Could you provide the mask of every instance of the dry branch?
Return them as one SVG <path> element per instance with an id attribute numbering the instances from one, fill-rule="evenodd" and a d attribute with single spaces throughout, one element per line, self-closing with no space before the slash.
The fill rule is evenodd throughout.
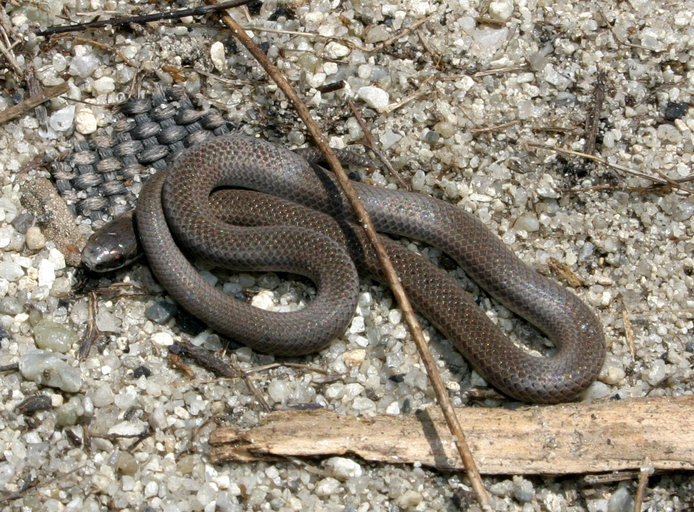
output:
<path id="1" fill-rule="evenodd" d="M 647 459 L 655 470 L 694 470 L 694 396 L 618 400 L 599 403 L 524 407 L 516 410 L 475 408 L 456 409 L 457 415 L 482 474 L 577 474 L 639 469 Z M 211 462 L 248 461 L 281 457 L 323 457 L 353 453 L 367 460 L 388 463 L 419 463 L 440 469 L 462 469 L 451 437 L 438 409 L 431 408 L 415 416 L 341 417 L 331 411 L 280 411 L 271 413 L 256 427 L 246 432 L 223 426 L 210 435 Z"/>
<path id="2" fill-rule="evenodd" d="M 32 109 L 53 98 L 64 94 L 68 89 L 68 83 L 64 81 L 64 83 L 54 86 L 47 87 L 39 94 L 30 97 L 18 104 L 8 108 L 0 112 L 0 125 L 20 117 L 32 110 Z"/>

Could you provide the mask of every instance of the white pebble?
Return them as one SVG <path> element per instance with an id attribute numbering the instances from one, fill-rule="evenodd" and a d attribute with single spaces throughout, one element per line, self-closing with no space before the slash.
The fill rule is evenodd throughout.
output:
<path id="1" fill-rule="evenodd" d="M 325 46 L 324 52 L 328 59 L 340 59 L 348 56 L 351 52 L 350 48 L 346 46 L 339 43 L 333 41 L 329 43 Z"/>
<path id="2" fill-rule="evenodd" d="M 340 480 L 345 481 L 351 478 L 359 477 L 362 475 L 363 471 L 360 465 L 356 462 L 350 459 L 342 457 L 332 457 L 324 462 L 323 464 L 330 472 L 332 476 Z"/>
<path id="3" fill-rule="evenodd" d="M 514 6 L 512 1 L 508 0 L 502 0 L 500 1 L 494 1 L 489 4 L 489 13 L 490 17 L 496 20 L 501 21 L 506 21 L 510 18 L 513 13 Z"/>
<path id="4" fill-rule="evenodd" d="M 158 494 L 158 483 L 155 481 L 150 481 L 145 485 L 144 494 L 146 498 L 147 498 L 155 496 Z"/>
<path id="5" fill-rule="evenodd" d="M 413 490 L 405 490 L 395 501 L 396 505 L 401 509 L 411 509 L 418 506 L 421 502 L 423 498 L 421 494 Z"/>
<path id="6" fill-rule="evenodd" d="M 11 242 L 14 229 L 10 226 L 0 227 L 0 248 L 7 248 Z"/>
<path id="7" fill-rule="evenodd" d="M 385 413 L 389 415 L 399 415 L 401 411 L 400 405 L 398 401 L 394 401 L 386 408 Z"/>
<path id="8" fill-rule="evenodd" d="M 624 369 L 617 367 L 611 367 L 607 369 L 604 375 L 601 375 L 600 380 L 605 383 L 611 385 L 617 385 L 622 382 L 626 375 Z"/>
<path id="9" fill-rule="evenodd" d="M 331 496 L 337 493 L 341 486 L 340 482 L 336 479 L 331 477 L 327 477 L 317 483 L 314 491 L 317 496 Z"/>
<path id="10" fill-rule="evenodd" d="M 666 375 L 666 368 L 665 362 L 661 359 L 655 359 L 648 369 L 644 374 L 644 378 L 651 386 L 655 386 L 661 383 L 664 379 Z"/>
<path id="11" fill-rule="evenodd" d="M 25 242 L 28 249 L 32 251 L 37 251 L 42 249 L 45 245 L 46 241 L 45 237 L 42 232 L 38 226 L 32 226 L 27 229 Z"/>
<path id="12" fill-rule="evenodd" d="M 347 367 L 352 368 L 357 367 L 361 365 L 365 359 L 366 355 L 366 351 L 363 349 L 355 349 L 348 351 L 343 354 L 343 359 Z"/>
<path id="13" fill-rule="evenodd" d="M 78 110 L 75 116 L 75 128 L 77 132 L 81 134 L 86 135 L 94 133 L 97 129 L 97 120 L 91 109 L 82 107 Z"/>
<path id="14" fill-rule="evenodd" d="M 284 381 L 278 380 L 274 380 L 269 383 L 267 391 L 274 402 L 285 404 L 289 395 L 289 391 L 288 387 Z"/>
<path id="15" fill-rule="evenodd" d="M 11 222 L 14 220 L 17 215 L 18 211 L 17 206 L 13 201 L 7 198 L 0 198 L 0 221 Z"/>
<path id="16" fill-rule="evenodd" d="M 218 72 L 223 72 L 226 68 L 226 61 L 225 50 L 224 46 L 221 42 L 217 41 L 212 44 L 210 48 L 210 57 L 213 64 L 215 68 Z"/>
<path id="17" fill-rule="evenodd" d="M 532 232 L 539 230 L 539 221 L 536 215 L 529 212 L 525 213 L 518 217 L 514 224 L 513 228 L 518 231 L 523 230 L 521 231 Z"/>
<path id="18" fill-rule="evenodd" d="M 151 335 L 151 340 L 155 345 L 164 346 L 171 346 L 174 342 L 173 338 L 170 333 L 162 332 L 158 332 Z"/>
<path id="19" fill-rule="evenodd" d="M 108 384 L 103 384 L 96 388 L 92 395 L 92 400 L 95 407 L 104 407 L 108 406 L 112 404 L 114 400 L 114 396 L 113 392 Z"/>
<path id="20" fill-rule="evenodd" d="M 422 191 L 425 184 L 425 180 L 426 176 L 424 172 L 420 169 L 421 170 L 417 170 L 411 180 L 412 189 L 415 191 Z"/>
<path id="21" fill-rule="evenodd" d="M 41 287 L 51 288 L 56 279 L 55 268 L 52 262 L 47 259 L 41 259 L 38 265 L 38 285 Z"/>
<path id="22" fill-rule="evenodd" d="M 52 352 L 41 350 L 37 350 L 24 354 L 19 360 L 19 369 L 24 378 L 46 386 L 58 388 L 64 391 L 74 393 L 78 392 L 83 384 L 79 370 L 70 366 L 58 356 Z"/>
<path id="23" fill-rule="evenodd" d="M 0 263 L 0 278 L 6 279 L 7 281 L 14 282 L 18 280 L 24 276 L 24 272 L 20 266 L 13 261 L 5 260 Z"/>
<path id="24" fill-rule="evenodd" d="M 108 430 L 108 434 L 113 434 L 125 436 L 134 436 L 139 434 L 146 430 L 146 426 L 143 422 L 134 420 L 132 421 L 123 421 L 110 427 Z"/>
<path id="25" fill-rule="evenodd" d="M 49 121 L 49 125 L 54 131 L 63 132 L 68 130 L 72 127 L 75 115 L 75 105 L 69 106 L 59 110 L 50 116 Z"/>
<path id="26" fill-rule="evenodd" d="M 385 131 L 380 137 L 380 142 L 384 150 L 389 148 L 398 142 L 403 138 L 401 134 L 398 134 L 390 130 Z"/>
<path id="27" fill-rule="evenodd" d="M 66 264 L 64 255 L 56 248 L 49 249 L 48 259 L 53 265 L 56 270 L 61 270 L 65 268 Z"/>
<path id="28" fill-rule="evenodd" d="M 83 78 L 90 76 L 95 71 L 99 64 L 98 59 L 93 55 L 89 54 L 85 55 L 75 56 L 72 61 L 68 70 L 69 74 Z"/>
<path id="29" fill-rule="evenodd" d="M 367 103 L 371 107 L 375 109 L 382 109 L 389 105 L 389 94 L 381 88 L 373 86 L 365 86 L 358 89 L 357 96 Z"/>
<path id="30" fill-rule="evenodd" d="M 251 305 L 260 309 L 265 310 L 272 310 L 275 306 L 273 293 L 269 291 L 263 290 L 254 296 L 251 301 Z"/>
<path id="31" fill-rule="evenodd" d="M 98 94 L 107 94 L 115 90 L 115 83 L 114 79 L 108 76 L 104 76 L 94 81 L 93 86 L 94 92 Z"/>
<path id="32" fill-rule="evenodd" d="M 77 342 L 79 337 L 74 331 L 65 325 L 48 319 L 43 319 L 36 324 L 33 329 L 34 337 L 36 345 L 42 349 L 47 349 L 53 352 L 67 353 Z"/>
<path id="33" fill-rule="evenodd" d="M 349 330 L 349 332 L 355 334 L 364 332 L 365 330 L 364 318 L 360 316 L 356 316 L 352 321 Z"/>

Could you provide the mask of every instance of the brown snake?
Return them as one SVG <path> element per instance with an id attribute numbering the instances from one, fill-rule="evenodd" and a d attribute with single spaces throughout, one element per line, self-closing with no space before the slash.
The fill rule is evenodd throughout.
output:
<path id="1" fill-rule="evenodd" d="M 222 136 L 184 151 L 169 168 L 150 178 L 139 197 L 136 214 L 139 236 L 153 274 L 176 301 L 216 331 L 260 351 L 283 355 L 298 355 L 316 351 L 342 333 L 354 314 L 358 296 L 357 270 L 380 281 L 385 280 L 370 244 L 355 223 L 347 202 L 331 173 L 312 167 L 302 156 L 262 140 L 235 135 Z M 596 316 L 575 295 L 524 264 L 476 218 L 443 201 L 420 194 L 389 190 L 354 182 L 355 189 L 379 232 L 420 239 L 446 252 L 489 294 L 543 331 L 558 348 L 551 356 L 535 356 L 516 346 L 493 323 L 468 294 L 446 272 L 386 237 L 382 237 L 402 282 L 415 307 L 447 337 L 487 381 L 506 394 L 523 401 L 548 403 L 570 400 L 596 379 L 604 361 L 605 349 L 601 326 Z M 234 299 L 205 281 L 177 247 L 177 243 L 188 252 L 220 266 L 241 270 L 283 271 L 308 276 L 317 287 L 316 297 L 303 309 L 288 313 L 266 312 Z M 239 187 L 269 194 L 225 189 L 211 193 L 221 187 Z"/>

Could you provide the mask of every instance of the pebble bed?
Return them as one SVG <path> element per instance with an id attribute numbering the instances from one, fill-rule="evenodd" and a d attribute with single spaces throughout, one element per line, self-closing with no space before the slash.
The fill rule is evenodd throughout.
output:
<path id="1" fill-rule="evenodd" d="M 647 191 L 650 180 L 529 145 L 533 143 L 583 152 L 585 122 L 599 70 L 605 73 L 605 102 L 599 120 L 597 154 L 612 164 L 674 180 L 692 176 L 694 117 L 690 108 L 694 91 L 694 26 L 691 3 L 503 0 L 488 2 L 379 1 L 357 2 L 312 1 L 283 4 L 268 0 L 249 19 L 240 8 L 234 11 L 306 100 L 336 148 L 354 144 L 363 136 L 345 101 L 352 97 L 384 150 L 412 189 L 448 200 L 477 215 L 528 263 L 545 272 L 552 257 L 567 265 L 585 284 L 576 292 L 599 313 L 610 347 L 601 377 L 587 392 L 584 400 L 691 394 L 694 351 L 694 197 L 674 190 Z M 103 334 L 85 361 L 76 354 L 89 314 L 88 297 L 71 292 L 80 275 L 20 204 L 19 174 L 41 172 L 28 163 L 69 151 L 77 134 L 87 136 L 114 123 L 114 105 L 124 100 L 135 79 L 144 89 L 181 82 L 189 94 L 217 108 L 245 130 L 292 147 L 307 144 L 306 133 L 282 95 L 221 25 L 198 18 L 82 34 L 118 49 L 127 63 L 111 49 L 64 38 L 46 46 L 31 30 L 64 23 L 62 9 L 128 14 L 169 7 L 112 0 L 48 0 L 41 6 L 5 4 L 7 29 L 25 44 L 15 49 L 18 68 L 34 67 L 43 87 L 69 82 L 69 93 L 48 103 L 46 124 L 32 113 L 0 127 L 0 366 L 18 363 L 18 370 L 0 373 L 0 504 L 4 510 L 88 511 L 109 510 L 167 511 L 308 510 L 325 511 L 478 510 L 465 478 L 420 467 L 384 465 L 339 456 L 320 461 L 210 465 L 207 438 L 217 423 L 248 429 L 265 415 L 242 381 L 221 379 L 195 365 L 190 379 L 167 363 L 167 347 L 182 340 L 220 351 L 223 341 L 211 331 L 184 332 L 175 307 L 161 296 L 143 264 L 98 281 L 136 283 L 148 294 L 100 298 L 96 325 Z M 316 374 L 285 366 L 254 374 L 255 384 L 272 407 L 319 405 L 343 415 L 405 414 L 433 404 L 433 394 L 401 316 L 387 290 L 365 281 L 356 316 L 344 335 L 319 354 L 298 360 L 342 377 L 325 385 Z M 580 476 L 560 478 L 485 477 L 495 511 L 632 511 L 635 481 L 587 485 Z M 251 294 L 255 306 L 293 310 L 311 297 L 310 285 L 288 282 L 273 274 L 221 276 L 228 294 Z M 694 508 L 692 475 L 674 473 L 652 476 L 642 510 L 676 511 Z M 465 405 L 464 389 L 484 383 L 433 329 L 426 330 L 455 405 Z M 533 334 L 527 326 L 482 294 L 478 302 L 502 328 L 523 338 Z M 0 112 L 29 95 L 17 87 L 12 68 L 0 59 Z M 272 362 L 275 358 L 238 347 L 227 353 L 244 369 Z M 380 186 L 395 187 L 395 179 L 380 171 L 361 176 Z M 36 394 L 45 397 L 42 410 L 26 414 L 20 406 Z M 624 309 L 633 329 L 635 358 L 625 341 Z M 101 221 L 79 217 L 80 230 L 87 235 Z M 136 435 L 151 429 L 151 435 L 136 443 L 113 435 Z M 435 261 L 447 262 L 436 249 L 422 249 Z M 419 21 L 424 22 L 395 41 L 390 38 Z M 477 294 L 458 268 L 449 270 Z M 332 93 L 325 86 L 341 81 L 344 86 Z"/>

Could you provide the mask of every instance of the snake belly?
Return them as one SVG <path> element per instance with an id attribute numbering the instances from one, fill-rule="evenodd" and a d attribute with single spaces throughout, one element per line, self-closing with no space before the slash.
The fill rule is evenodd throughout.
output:
<path id="1" fill-rule="evenodd" d="M 213 329 L 256 350 L 290 357 L 317 351 L 343 331 L 355 312 L 358 296 L 358 271 L 384 282 L 376 256 L 361 228 L 354 224 L 351 210 L 332 174 L 309 164 L 304 158 L 284 148 L 259 139 L 231 133 L 187 149 L 169 167 L 148 180 L 139 196 L 136 215 L 139 236 L 152 272 L 174 300 Z M 476 218 L 446 202 L 420 194 L 354 183 L 355 189 L 379 232 L 419 239 L 446 252 L 491 296 L 541 330 L 557 347 L 549 357 L 532 355 L 505 336 L 452 277 L 426 260 L 384 236 L 387 250 L 415 308 L 443 333 L 490 384 L 511 397 L 527 402 L 552 403 L 573 398 L 597 378 L 606 354 L 602 328 L 595 314 L 574 294 L 528 267 Z M 284 271 L 307 276 L 316 284 L 316 298 L 300 310 L 280 313 L 260 310 L 226 295 L 201 277 L 178 247 L 218 266 L 240 270 Z M 218 190 L 222 187 L 241 188 L 264 193 L 260 194 L 242 190 Z"/>

